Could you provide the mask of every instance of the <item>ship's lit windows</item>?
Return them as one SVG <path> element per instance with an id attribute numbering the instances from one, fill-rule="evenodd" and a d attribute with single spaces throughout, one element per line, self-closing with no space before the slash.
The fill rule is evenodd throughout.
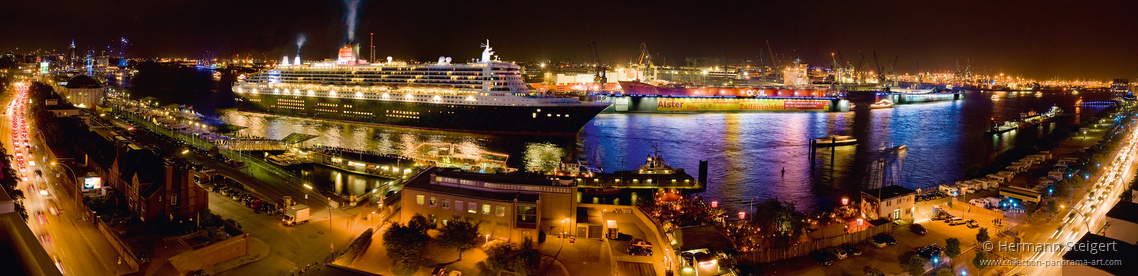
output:
<path id="1" fill-rule="evenodd" d="M 541 109 L 537 109 L 536 112 L 541 112 Z"/>
<path id="2" fill-rule="evenodd" d="M 390 97 L 388 93 L 386 93 L 386 92 L 382 94 L 382 98 L 387 99 Z"/>
<path id="3" fill-rule="evenodd" d="M 276 89 L 275 89 L 272 91 L 276 94 L 279 94 L 280 93 L 280 89 L 278 88 Z"/>
<path id="4" fill-rule="evenodd" d="M 413 95 L 409 93 L 405 95 L 405 98 L 409 100 L 413 99 Z"/>
<path id="5" fill-rule="evenodd" d="M 252 88 L 254 89 L 251 89 L 251 93 L 253 94 L 257 94 L 258 92 L 256 88 Z"/>
<path id="6" fill-rule="evenodd" d="M 466 100 L 469 101 L 475 101 L 475 98 L 472 96 L 468 96 Z"/>
<path id="7" fill-rule="evenodd" d="M 237 89 L 238 94 L 239 93 L 243 93 L 243 89 L 239 87 Z"/>
<path id="8" fill-rule="evenodd" d="M 310 96 L 315 96 L 315 91 L 313 90 L 308 90 L 308 91 L 307 95 Z"/>
<path id="9" fill-rule="evenodd" d="M 337 96 L 337 92 L 335 91 L 330 91 L 329 94 L 330 97 L 335 97 Z"/>
<path id="10" fill-rule="evenodd" d="M 552 114 L 547 114 L 547 117 L 552 117 Z"/>
<path id="11" fill-rule="evenodd" d="M 434 95 L 432 99 L 435 101 L 441 101 L 441 97 L 438 95 Z"/>

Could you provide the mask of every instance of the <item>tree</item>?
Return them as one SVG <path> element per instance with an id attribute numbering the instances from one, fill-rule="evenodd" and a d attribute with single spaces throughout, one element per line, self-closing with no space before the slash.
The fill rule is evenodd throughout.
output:
<path id="1" fill-rule="evenodd" d="M 915 255 L 908 261 L 907 271 L 910 275 L 914 276 L 921 275 L 925 272 L 925 261 L 920 257 Z"/>
<path id="2" fill-rule="evenodd" d="M 509 243 L 503 242 L 496 242 L 484 248 L 484 252 L 487 254 L 487 258 L 484 262 L 487 268 L 495 275 L 499 274 L 502 271 L 510 269 L 514 264 L 513 260 L 516 251 Z"/>
<path id="3" fill-rule="evenodd" d="M 417 213 L 408 221 L 407 226 L 417 230 L 424 235 L 426 235 L 428 230 L 432 228 L 427 218 L 420 214 Z"/>
<path id="4" fill-rule="evenodd" d="M 1047 202 L 1047 206 L 1048 210 L 1049 211 L 1053 213 L 1058 213 L 1060 206 L 1060 205 L 1056 200 L 1052 199 Z"/>
<path id="5" fill-rule="evenodd" d="M 1053 187 L 1054 191 L 1053 196 L 1059 198 L 1067 198 L 1070 194 L 1070 189 L 1072 185 L 1071 181 L 1069 179 L 1065 179 L 1059 181 L 1055 183 Z"/>
<path id="6" fill-rule="evenodd" d="M 418 229 L 407 226 L 400 225 L 394 221 L 384 233 L 382 237 L 384 244 L 387 249 L 388 256 L 392 259 L 394 267 L 393 271 L 398 275 L 408 275 L 413 274 L 418 265 L 419 257 L 425 247 L 429 237 Z"/>
<path id="7" fill-rule="evenodd" d="M 977 243 L 983 243 L 989 241 L 990 239 L 989 233 L 987 228 L 981 227 L 976 235 Z"/>
<path id="8" fill-rule="evenodd" d="M 764 236 L 772 236 L 773 246 L 779 247 L 783 247 L 791 245 L 804 233 L 804 221 L 806 217 L 803 213 L 796 211 L 794 203 L 781 201 L 777 199 L 768 199 L 755 205 L 756 212 L 751 218 L 751 223 L 760 229 L 759 235 Z"/>
<path id="9" fill-rule="evenodd" d="M 954 258 L 961 253 L 960 243 L 959 239 L 955 238 L 947 238 L 945 246 L 944 253 L 950 257 Z"/>
<path id="10" fill-rule="evenodd" d="M 942 269 L 938 271 L 937 270 L 936 276 L 953 276 L 953 272 L 952 269 Z"/>
<path id="11" fill-rule="evenodd" d="M 541 252 L 533 247 L 533 240 L 528 237 L 525 237 L 515 256 L 514 271 L 525 276 L 535 276 L 539 271 L 541 260 Z"/>
<path id="12" fill-rule="evenodd" d="M 455 248 L 459 254 L 459 260 L 461 260 L 463 252 L 474 248 L 480 240 L 479 225 L 465 220 L 452 220 L 441 228 L 438 240 L 441 246 Z"/>
<path id="13" fill-rule="evenodd" d="M 978 250 L 975 256 L 972 261 L 973 265 L 978 269 L 983 269 L 988 265 L 986 261 L 988 257 L 987 256 L 987 252 L 982 250 Z"/>

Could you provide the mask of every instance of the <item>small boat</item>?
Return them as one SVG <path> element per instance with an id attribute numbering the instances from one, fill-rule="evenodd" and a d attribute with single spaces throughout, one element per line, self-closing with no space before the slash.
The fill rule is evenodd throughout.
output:
<path id="1" fill-rule="evenodd" d="M 814 140 L 814 147 L 829 147 L 849 145 L 857 144 L 858 140 L 852 136 L 832 135 L 827 137 L 819 138 Z"/>
<path id="2" fill-rule="evenodd" d="M 991 100 L 996 101 L 994 100 L 998 100 L 1001 98 L 997 95 L 992 95 L 991 98 Z"/>
<path id="3" fill-rule="evenodd" d="M 887 99 L 883 99 L 883 100 L 877 102 L 870 105 L 869 108 L 872 109 L 892 108 L 895 104 L 893 102 Z"/>
<path id="4" fill-rule="evenodd" d="M 1041 97 L 1043 96 L 1042 92 L 1037 92 L 1033 95 L 1035 95 L 1035 97 Z"/>

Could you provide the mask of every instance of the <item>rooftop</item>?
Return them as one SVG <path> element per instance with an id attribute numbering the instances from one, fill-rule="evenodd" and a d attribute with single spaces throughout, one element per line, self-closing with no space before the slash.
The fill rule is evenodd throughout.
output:
<path id="1" fill-rule="evenodd" d="M 1113 218 L 1138 224 L 1138 203 L 1136 203 L 1125 201 L 1120 201 L 1106 213 L 1106 217 Z"/>
<path id="2" fill-rule="evenodd" d="M 910 189 L 903 187 L 894 185 L 892 186 L 888 186 L 878 189 L 867 190 L 862 192 L 863 195 L 868 195 L 874 197 L 879 197 L 884 200 L 890 199 L 896 197 L 915 193 L 915 190 Z"/>
<path id="3" fill-rule="evenodd" d="M 699 226 L 692 226 L 679 228 L 674 232 L 674 236 L 677 241 L 676 250 L 683 251 L 706 248 L 715 251 L 729 251 L 734 249 L 734 243 L 725 235 L 712 225 L 701 225 Z"/>
<path id="4" fill-rule="evenodd" d="M 1062 256 L 1066 260 L 1087 262 L 1083 264 L 1116 275 L 1129 275 L 1138 268 L 1138 246 L 1132 245 L 1125 242 L 1091 233 L 1087 233 L 1076 243 L 1087 246 L 1102 245 L 1105 247 L 1098 247 L 1096 252 L 1090 249 L 1082 250 L 1069 250 Z M 1119 260 L 1120 264 L 1112 265 L 1096 264 L 1096 262 L 1110 261 L 1108 260 Z"/>
<path id="5" fill-rule="evenodd" d="M 442 176 L 455 178 L 461 180 L 473 180 L 488 181 L 484 179 L 495 179 L 495 183 L 510 184 L 523 184 L 511 180 L 526 181 L 521 178 L 514 179 L 509 177 L 497 176 L 484 177 L 476 173 L 457 173 L 452 170 L 432 167 L 425 170 L 410 180 L 405 184 L 404 189 L 424 191 L 461 196 L 471 198 L 478 198 L 506 202 L 511 202 L 516 201 L 521 202 L 536 203 L 539 198 L 540 193 L 536 192 L 521 191 L 470 186 L 458 185 L 452 185 L 444 183 L 432 183 L 432 176 Z"/>
<path id="6" fill-rule="evenodd" d="M 74 77 L 67 81 L 66 88 L 99 88 L 103 87 L 102 83 L 88 76 L 84 75 L 79 75 Z"/>

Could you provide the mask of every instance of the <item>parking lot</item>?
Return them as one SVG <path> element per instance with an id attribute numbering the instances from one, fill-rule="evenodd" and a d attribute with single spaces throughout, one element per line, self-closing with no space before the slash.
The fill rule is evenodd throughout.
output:
<path id="1" fill-rule="evenodd" d="M 916 254 L 914 249 L 927 246 L 935 243 L 939 246 L 943 247 L 947 238 L 956 238 L 960 240 L 962 251 L 976 244 L 975 236 L 979 228 L 969 228 L 964 225 L 951 226 L 943 221 L 926 221 L 919 224 L 925 227 L 927 234 L 921 235 L 911 232 L 908 225 L 897 226 L 892 235 L 898 242 L 894 245 L 889 245 L 883 248 L 875 248 L 872 244 L 864 242 L 855 244 L 863 253 L 859 256 L 848 255 L 845 259 L 834 261 L 832 265 L 826 266 L 820 265 L 807 256 L 799 257 L 773 263 L 759 265 L 749 269 L 751 275 L 865 275 L 871 268 L 890 275 L 903 274 L 910 258 Z M 940 263 L 943 267 L 947 267 L 945 263 L 951 260 L 944 256 Z M 931 260 L 926 263 L 926 270 L 933 267 Z M 990 223 L 981 223 L 981 227 L 992 227 Z M 996 235 L 989 229 L 991 236 Z"/>

